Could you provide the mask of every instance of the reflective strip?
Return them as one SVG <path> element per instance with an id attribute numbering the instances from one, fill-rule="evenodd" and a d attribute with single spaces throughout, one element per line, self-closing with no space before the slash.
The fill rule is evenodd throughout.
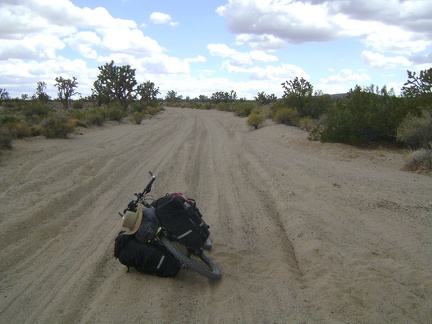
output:
<path id="1" fill-rule="evenodd" d="M 180 239 L 190 234 L 191 232 L 192 234 L 192 230 L 190 230 L 181 235 L 176 238 Z"/>
<path id="2" fill-rule="evenodd" d="M 163 255 L 160 260 L 159 265 L 158 263 L 157 269 L 159 269 L 162 264 L 164 259 L 165 259 L 165 256 Z"/>

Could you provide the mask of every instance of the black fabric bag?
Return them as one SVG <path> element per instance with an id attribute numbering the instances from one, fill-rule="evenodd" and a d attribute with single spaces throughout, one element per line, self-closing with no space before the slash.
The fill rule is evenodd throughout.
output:
<path id="1" fill-rule="evenodd" d="M 202 247 L 206 241 L 209 235 L 209 226 L 204 221 L 201 214 L 198 209 L 194 200 L 186 197 L 180 193 L 172 193 L 153 201 L 152 206 L 156 209 L 156 214 L 162 226 L 186 246 L 197 248 Z"/>
<path id="2" fill-rule="evenodd" d="M 140 227 L 134 235 L 137 240 L 143 243 L 148 242 L 155 238 L 161 228 L 160 223 L 156 215 L 154 208 L 143 208 L 143 218 Z"/>
<path id="3" fill-rule="evenodd" d="M 181 268 L 181 264 L 163 245 L 156 241 L 149 242 L 145 243 L 138 241 L 134 235 L 127 235 L 120 232 L 115 241 L 115 250 L 114 255 L 122 264 L 127 266 L 129 273 L 129 268 L 132 267 L 141 272 L 162 277 L 175 277 Z"/>

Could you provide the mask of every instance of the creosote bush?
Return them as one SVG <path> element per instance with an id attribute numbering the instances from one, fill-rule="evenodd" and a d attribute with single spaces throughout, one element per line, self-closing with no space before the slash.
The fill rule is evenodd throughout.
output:
<path id="1" fill-rule="evenodd" d="M 132 118 L 135 123 L 139 125 L 140 123 L 141 125 L 141 123 L 144 118 L 144 114 L 143 112 L 139 112 L 137 111 L 132 114 Z"/>
<path id="2" fill-rule="evenodd" d="M 99 108 L 91 108 L 93 109 L 89 110 L 85 116 L 85 123 L 89 125 L 101 126 L 105 123 L 106 117 L 106 115 L 103 109 Z"/>
<path id="3" fill-rule="evenodd" d="M 263 113 L 258 111 L 252 111 L 250 115 L 249 115 L 247 119 L 247 123 L 257 129 L 264 123 L 266 119 Z"/>
<path id="4" fill-rule="evenodd" d="M 285 107 L 276 111 L 273 115 L 273 120 L 277 123 L 295 126 L 296 124 L 297 126 L 298 113 L 295 109 L 291 108 L 287 108 Z"/>
<path id="5" fill-rule="evenodd" d="M 116 121 L 120 122 L 126 115 L 125 111 L 124 110 L 120 104 L 116 103 L 110 103 L 110 104 L 105 107 L 105 108 L 107 119 Z"/>
<path id="6" fill-rule="evenodd" d="M 14 139 L 13 136 L 9 130 L 5 128 L 0 126 L 0 149 L 12 149 L 12 140 Z"/>
<path id="7" fill-rule="evenodd" d="M 61 113 L 55 113 L 50 116 L 44 120 L 41 126 L 41 133 L 48 138 L 67 138 L 68 133 L 73 133 L 74 127 L 67 116 Z"/>

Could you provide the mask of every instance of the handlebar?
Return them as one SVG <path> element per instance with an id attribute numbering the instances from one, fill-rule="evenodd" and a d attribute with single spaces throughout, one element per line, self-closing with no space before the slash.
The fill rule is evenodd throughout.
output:
<path id="1" fill-rule="evenodd" d="M 156 179 L 156 177 L 150 170 L 149 173 L 151 177 L 151 179 L 147 185 L 142 192 L 138 193 L 135 193 L 136 198 L 135 200 L 131 200 L 125 209 L 123 213 L 126 213 L 127 210 L 133 211 L 137 211 L 136 210 L 138 203 L 142 203 L 144 206 L 148 207 L 151 205 L 145 201 L 146 196 L 151 192 L 153 183 Z M 123 217 L 123 214 L 119 213 L 120 216 Z"/>
<path id="2" fill-rule="evenodd" d="M 150 193 L 152 188 L 152 186 L 155 180 L 156 180 L 156 177 L 150 170 L 149 173 L 151 177 L 152 178 L 143 191 L 143 193 L 144 195 Z"/>

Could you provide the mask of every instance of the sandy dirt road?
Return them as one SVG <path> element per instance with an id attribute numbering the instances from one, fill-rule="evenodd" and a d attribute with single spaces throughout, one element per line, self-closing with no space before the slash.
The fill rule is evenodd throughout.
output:
<path id="1" fill-rule="evenodd" d="M 126 123 L 85 130 L 67 140 L 48 140 L 41 138 L 16 141 L 14 150 L 0 155 L 0 276 L 0 323 L 345 323 L 432 323 L 432 176 L 400 171 L 403 164 L 402 153 L 360 149 L 338 144 L 325 144 L 307 141 L 307 133 L 296 128 L 270 124 L 258 130 L 251 130 L 243 119 L 226 112 L 168 108 L 163 114 L 140 125 Z M 208 254 L 222 270 L 222 280 L 212 281 L 184 268 L 176 278 L 165 279 L 127 271 L 113 256 L 113 239 L 120 229 L 122 220 L 116 213 L 124 208 L 133 192 L 141 190 L 148 181 L 149 169 L 158 176 L 153 192 L 156 197 L 176 190 L 196 199 L 212 232 L 215 248 Z"/>

